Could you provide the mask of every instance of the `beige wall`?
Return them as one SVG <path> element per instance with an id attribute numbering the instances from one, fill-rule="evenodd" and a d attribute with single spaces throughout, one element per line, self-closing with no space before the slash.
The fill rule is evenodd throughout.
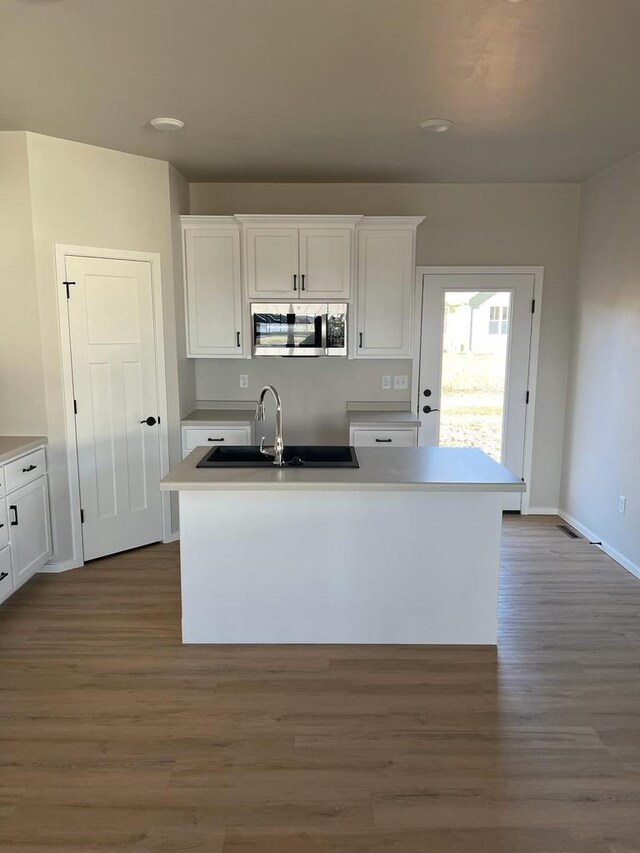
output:
<path id="1" fill-rule="evenodd" d="M 575 312 L 565 444 L 565 463 L 562 488 L 562 509 L 597 536 L 640 568 L 640 153 L 587 182 L 583 188 Z M 618 512 L 619 495 L 627 496 L 627 508 L 624 516 Z"/>
<path id="2" fill-rule="evenodd" d="M 0 435 L 46 435 L 46 416 L 42 360 L 39 329 L 39 315 L 33 246 L 27 151 L 25 133 L 0 133 Z"/>
<path id="3" fill-rule="evenodd" d="M 564 184 L 310 184 L 198 183 L 190 185 L 191 214 L 276 213 L 394 215 L 422 215 L 428 217 L 418 231 L 417 263 L 423 265 L 544 265 L 545 271 L 537 409 L 534 430 L 534 465 L 531 486 L 531 507 L 550 508 L 558 507 L 571 320 L 571 295 L 573 283 L 580 186 Z M 232 399 L 241 399 L 236 376 L 241 372 L 253 373 L 253 362 L 247 362 L 247 370 L 227 361 L 199 361 L 196 368 L 198 396 L 234 393 Z M 373 361 L 355 369 L 345 365 L 335 388 L 342 397 L 356 400 L 369 398 L 378 388 L 381 373 L 406 371 L 388 369 Z M 308 402 L 304 375 L 295 386 L 297 401 L 289 417 L 302 424 Z M 289 382 L 296 368 L 274 362 L 269 372 L 279 382 Z M 337 429 L 338 408 L 334 408 L 331 431 Z M 393 399 L 380 391 L 378 399 Z"/>
<path id="4" fill-rule="evenodd" d="M 172 462 L 179 458 L 179 407 L 174 275 L 170 213 L 169 168 L 165 162 L 30 133 L 27 137 L 36 268 L 43 357 L 53 516 L 54 561 L 65 561 L 71 558 L 69 488 L 67 475 L 60 346 L 57 307 L 54 247 L 55 243 L 100 248 L 155 252 L 160 254 L 162 283 L 170 447 Z"/>

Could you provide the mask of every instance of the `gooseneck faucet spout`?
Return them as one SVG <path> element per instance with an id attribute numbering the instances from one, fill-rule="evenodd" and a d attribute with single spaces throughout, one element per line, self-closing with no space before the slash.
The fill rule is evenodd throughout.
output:
<path id="1" fill-rule="evenodd" d="M 262 435 L 260 446 L 260 452 L 265 455 L 273 458 L 273 464 L 280 467 L 284 465 L 283 455 L 284 447 L 282 432 L 282 404 L 280 396 L 274 386 L 270 385 L 265 385 L 260 393 L 256 409 L 256 421 L 264 421 L 265 417 L 264 399 L 268 391 L 272 394 L 276 405 L 276 416 L 274 446 L 265 446 L 265 437 Z"/>

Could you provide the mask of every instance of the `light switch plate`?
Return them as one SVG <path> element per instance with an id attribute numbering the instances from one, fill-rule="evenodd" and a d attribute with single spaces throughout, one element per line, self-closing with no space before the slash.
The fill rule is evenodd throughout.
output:
<path id="1" fill-rule="evenodd" d="M 393 377 L 393 386 L 394 390 L 408 390 L 408 375 L 397 375 Z"/>
<path id="2" fill-rule="evenodd" d="M 388 375 L 382 375 L 382 381 L 381 386 L 383 390 L 390 390 L 392 387 L 392 377 Z"/>
<path id="3" fill-rule="evenodd" d="M 243 388 L 248 388 L 249 386 L 249 379 L 248 375 L 244 374 L 240 374 L 240 387 Z"/>

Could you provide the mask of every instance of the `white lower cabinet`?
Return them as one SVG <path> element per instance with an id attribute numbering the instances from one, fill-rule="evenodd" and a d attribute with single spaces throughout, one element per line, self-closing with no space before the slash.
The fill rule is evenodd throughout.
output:
<path id="1" fill-rule="evenodd" d="M 0 601 L 4 600 L 27 580 L 52 557 L 52 546 L 48 482 L 45 448 L 41 448 L 7 461 L 0 472 L 6 485 L 6 493 L 0 500 Z"/>
<path id="2" fill-rule="evenodd" d="M 354 428 L 352 427 L 350 431 L 350 442 L 353 447 L 413 447 L 417 446 L 417 427 L 389 428 L 390 429 L 362 428 Z"/>
<path id="3" fill-rule="evenodd" d="M 10 522 L 10 539 L 15 585 L 20 585 L 51 557 L 52 550 L 47 476 L 42 477 L 8 495 L 7 500 Z"/>
<path id="4" fill-rule="evenodd" d="M 0 602 L 9 596 L 13 591 L 14 587 L 10 548 L 7 546 L 0 550 Z"/>

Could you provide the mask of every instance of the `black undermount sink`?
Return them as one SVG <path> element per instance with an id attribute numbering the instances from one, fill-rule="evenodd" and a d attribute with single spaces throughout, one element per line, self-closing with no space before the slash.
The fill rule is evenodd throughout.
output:
<path id="1" fill-rule="evenodd" d="M 329 468 L 359 468 L 359 462 L 354 448 L 347 446 L 285 446 L 283 457 L 286 467 Z M 273 459 L 262 454 L 258 446 L 230 446 L 226 447 L 216 447 L 209 451 L 195 467 L 199 468 L 248 467 L 274 467 Z"/>

